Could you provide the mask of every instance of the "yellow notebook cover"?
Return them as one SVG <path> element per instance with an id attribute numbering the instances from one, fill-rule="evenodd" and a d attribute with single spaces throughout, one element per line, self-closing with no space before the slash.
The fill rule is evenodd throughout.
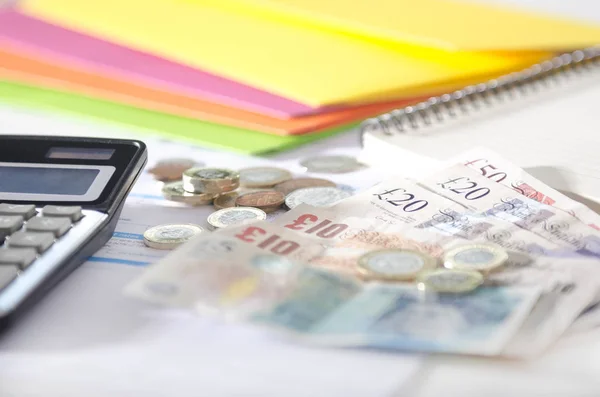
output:
<path id="1" fill-rule="evenodd" d="M 249 7 L 262 14 L 294 18 L 308 25 L 313 25 L 372 38 L 408 43 L 452 51 L 487 51 L 542 50 L 561 52 L 568 49 L 577 49 L 600 44 L 600 26 L 570 20 L 519 8 L 454 0 L 232 0 L 219 0 L 223 4 Z M 181 0 L 198 4 L 207 0 Z"/>
<path id="2" fill-rule="evenodd" d="M 36 17 L 128 46 L 186 64 L 314 106 L 415 96 L 436 91 L 440 84 L 456 80 L 462 83 L 477 82 L 524 66 L 540 59 L 539 53 L 520 57 L 472 54 L 464 55 L 418 49 L 396 45 L 380 46 L 340 33 L 326 32 L 233 11 L 210 1 L 193 3 L 173 0 L 111 0 L 93 1 L 71 0 L 23 0 L 19 4 L 21 10 Z"/>

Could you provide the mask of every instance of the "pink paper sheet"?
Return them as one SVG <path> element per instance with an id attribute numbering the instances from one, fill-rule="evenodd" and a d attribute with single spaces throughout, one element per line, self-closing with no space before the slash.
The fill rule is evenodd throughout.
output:
<path id="1" fill-rule="evenodd" d="M 57 59 L 62 62 L 69 62 L 100 74 L 128 79 L 154 88 L 211 101 L 217 103 L 279 118 L 288 118 L 324 112 L 333 108 L 314 108 L 249 86 L 162 58 L 108 42 L 94 37 L 60 27 L 26 15 L 15 10 L 2 10 L 0 14 L 0 39 L 6 40 L 13 44 L 37 51 L 50 59 Z"/>

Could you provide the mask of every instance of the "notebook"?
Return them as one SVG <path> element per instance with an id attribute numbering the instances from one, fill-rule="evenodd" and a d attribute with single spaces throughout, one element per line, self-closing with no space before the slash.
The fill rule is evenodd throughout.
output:
<path id="1" fill-rule="evenodd" d="M 32 85 L 68 91 L 132 106 L 189 118 L 279 135 L 292 135 L 321 132 L 326 129 L 358 121 L 398 107 L 417 102 L 425 98 L 366 105 L 289 119 L 280 119 L 177 94 L 162 91 L 147 87 L 128 80 L 112 78 L 94 73 L 72 66 L 49 61 L 39 56 L 15 48 L 9 45 L 0 50 L 0 75 L 9 75 L 11 79 Z"/>
<path id="2" fill-rule="evenodd" d="M 365 121 L 361 126 L 363 147 L 361 161 L 400 173 L 409 174 L 416 170 L 434 169 L 440 161 L 446 161 L 467 150 L 477 147 L 485 147 L 523 168 L 535 177 L 572 197 L 600 201 L 600 68 L 600 47 L 563 55 L 508 76 L 437 97 L 413 106 L 402 108 Z"/>
<path id="3" fill-rule="evenodd" d="M 421 46 L 457 51 L 536 51 L 541 49 L 557 52 L 570 48 L 583 48 L 600 43 L 600 26 L 583 23 L 514 7 L 479 3 L 471 1 L 449 0 L 292 0 L 219 0 L 220 3 L 226 3 L 277 18 L 287 18 L 308 26 L 314 26 L 387 42 L 407 42 Z M 179 0 L 194 3 L 201 3 L 207 0 Z"/>
<path id="4" fill-rule="evenodd" d="M 352 128 L 354 124 L 343 126 L 315 134 L 295 136 L 281 136 L 266 134 L 250 130 L 237 128 L 195 120 L 137 108 L 76 94 L 26 85 L 8 81 L 0 75 L 0 102 L 28 106 L 73 114 L 125 125 L 139 129 L 151 135 L 162 136 L 195 142 L 209 148 L 231 150 L 239 153 L 260 155 L 290 149 L 334 134 Z"/>
<path id="5" fill-rule="evenodd" d="M 284 118 L 324 112 L 330 110 L 325 108 L 315 108 L 197 69 L 125 47 L 57 26 L 18 12 L 14 10 L 0 10 L 0 37 L 7 42 L 39 52 L 50 58 L 84 67 L 89 70 L 109 76 L 125 79 L 169 92 L 185 95 L 276 117 Z"/>
<path id="6" fill-rule="evenodd" d="M 441 84 L 457 85 L 475 82 L 529 65 L 547 55 L 536 53 L 527 53 L 520 56 L 507 56 L 489 53 L 457 53 L 398 44 L 378 45 L 345 34 L 304 27 L 270 18 L 263 18 L 232 7 L 227 7 L 217 0 L 193 3 L 177 0 L 114 0 L 92 1 L 70 0 L 21 0 L 18 7 L 27 14 L 41 19 L 213 73 L 314 107 L 328 105 L 412 97 L 439 92 Z"/>

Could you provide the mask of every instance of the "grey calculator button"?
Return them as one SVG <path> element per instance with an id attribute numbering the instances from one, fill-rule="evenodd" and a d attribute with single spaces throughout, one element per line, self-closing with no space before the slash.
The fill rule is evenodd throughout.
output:
<path id="1" fill-rule="evenodd" d="M 24 219 L 28 219 L 36 215 L 36 209 L 34 205 L 24 204 L 10 204 L 4 203 L 0 205 L 0 215 L 5 215 L 10 216 L 19 215 L 23 217 Z"/>
<path id="2" fill-rule="evenodd" d="M 37 251 L 32 248 L 8 248 L 4 249 L 0 249 L 0 266 L 11 265 L 17 266 L 21 268 L 24 268 L 30 265 L 35 259 L 37 255 Z"/>
<path id="3" fill-rule="evenodd" d="M 10 234 L 18 230 L 23 226 L 24 220 L 22 216 L 0 216 L 0 234 L 3 233 Z"/>
<path id="4" fill-rule="evenodd" d="M 71 220 L 68 218 L 36 217 L 29 220 L 26 226 L 26 231 L 33 232 L 48 232 L 52 233 L 57 237 L 59 237 L 66 233 L 71 227 Z"/>
<path id="5" fill-rule="evenodd" d="M 54 234 L 50 233 L 35 233 L 21 232 L 17 232 L 11 236 L 8 242 L 8 246 L 14 248 L 32 248 L 36 249 L 39 253 L 43 252 L 51 246 L 54 242 Z"/>
<path id="6" fill-rule="evenodd" d="M 15 266 L 0 266 L 0 290 L 1 290 L 9 285 L 18 275 L 18 268 Z"/>
<path id="7" fill-rule="evenodd" d="M 71 219 L 71 221 L 76 222 L 83 217 L 82 210 L 81 206 L 62 206 L 46 205 L 42 210 L 42 215 L 49 217 L 67 217 Z"/>

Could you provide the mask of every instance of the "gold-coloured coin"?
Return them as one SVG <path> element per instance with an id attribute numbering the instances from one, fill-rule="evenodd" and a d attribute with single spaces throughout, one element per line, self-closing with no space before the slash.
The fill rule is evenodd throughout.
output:
<path id="1" fill-rule="evenodd" d="M 389 280 L 402 281 L 413 280 L 417 275 L 421 271 L 434 268 L 436 265 L 436 259 L 428 255 L 418 251 L 406 249 L 382 249 L 369 252 L 358 259 L 358 271 L 370 279 L 377 280 Z"/>
<path id="2" fill-rule="evenodd" d="M 215 209 L 219 210 L 219 209 L 236 207 L 236 200 L 239 195 L 240 194 L 236 191 L 230 192 L 221 194 L 216 197 L 213 202 Z"/>
<path id="3" fill-rule="evenodd" d="M 483 276 L 478 272 L 470 270 L 456 270 L 441 268 L 436 270 L 425 271 L 419 274 L 416 279 L 418 289 L 427 292 L 452 293 L 466 293 L 474 290 L 480 286 L 483 282 Z"/>
<path id="4" fill-rule="evenodd" d="M 185 171 L 182 178 L 184 189 L 189 192 L 194 193 L 211 193 L 218 194 L 233 191 L 239 187 L 239 173 L 231 170 L 218 168 L 192 168 Z"/>
<path id="5" fill-rule="evenodd" d="M 216 195 L 211 193 L 190 193 L 186 191 L 183 187 L 183 182 L 179 181 L 166 184 L 165 185 L 162 190 L 162 193 L 166 200 L 172 201 L 179 202 L 194 206 L 206 205 L 211 204 Z"/>
<path id="6" fill-rule="evenodd" d="M 144 232 L 144 242 L 147 246 L 155 249 L 170 250 L 188 241 L 202 232 L 204 229 L 198 225 L 188 224 L 169 224 L 152 227 Z"/>

